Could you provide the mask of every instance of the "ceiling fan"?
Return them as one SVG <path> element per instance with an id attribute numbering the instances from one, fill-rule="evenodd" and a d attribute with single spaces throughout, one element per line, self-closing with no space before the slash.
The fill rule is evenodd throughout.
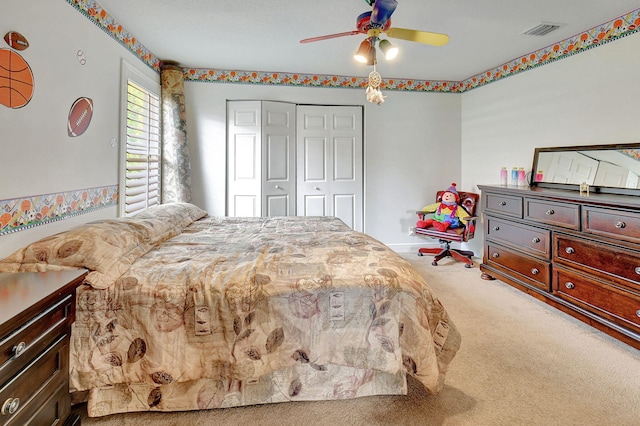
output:
<path id="1" fill-rule="evenodd" d="M 359 15 L 356 21 L 356 30 L 345 32 L 314 37 L 300 40 L 300 44 L 359 34 L 367 34 L 367 39 L 360 46 L 354 58 L 359 61 L 370 65 L 375 64 L 375 44 L 380 39 L 379 47 L 388 59 L 392 59 L 397 53 L 397 48 L 394 48 L 388 40 L 380 40 L 381 33 L 391 38 L 401 39 L 436 46 L 442 46 L 448 43 L 449 37 L 445 34 L 401 28 L 392 27 L 390 18 L 398 5 L 397 0 L 364 0 L 372 6 L 372 10 Z"/>

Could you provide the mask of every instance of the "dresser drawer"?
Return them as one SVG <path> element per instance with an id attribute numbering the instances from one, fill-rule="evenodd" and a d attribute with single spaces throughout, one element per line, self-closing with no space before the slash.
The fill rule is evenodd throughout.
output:
<path id="1" fill-rule="evenodd" d="M 485 210 L 499 213 L 520 218 L 522 218 L 522 213 L 523 209 L 522 204 L 522 197 L 487 193 L 485 200 Z"/>
<path id="2" fill-rule="evenodd" d="M 554 271 L 553 286 L 554 293 L 560 297 L 623 326 L 640 331 L 640 293 L 631 291 L 603 281 L 595 280 L 582 274 L 559 267 L 555 267 Z"/>
<path id="3" fill-rule="evenodd" d="M 636 213 L 599 208 L 595 207 L 585 206 L 583 209 L 583 231 L 587 233 L 634 242 L 640 242 L 640 214 Z"/>
<path id="4" fill-rule="evenodd" d="M 555 233 L 554 238 L 553 258 L 556 262 L 597 273 L 598 275 L 615 280 L 640 291 L 640 253 L 611 245 L 572 237 Z"/>
<path id="5" fill-rule="evenodd" d="M 0 404 L 9 404 L 15 400 L 15 408 L 12 413 L 8 413 L 1 416 L 2 425 L 9 424 L 19 424 L 14 420 L 29 416 L 38 408 L 36 402 L 39 395 L 49 395 L 62 385 L 68 382 L 68 335 L 64 334 L 45 351 L 38 356 L 17 375 L 0 387 Z"/>
<path id="6" fill-rule="evenodd" d="M 526 198 L 524 204 L 524 218 L 530 220 L 542 223 L 576 230 L 580 230 L 580 206 L 568 203 L 564 203 Z"/>
<path id="7" fill-rule="evenodd" d="M 523 250 L 535 256 L 539 256 L 549 260 L 551 257 L 551 242 L 550 231 L 534 227 L 516 223 L 506 220 L 492 217 L 488 217 L 486 224 L 486 235 L 490 240 L 517 246 L 519 250 Z"/>
<path id="8" fill-rule="evenodd" d="M 70 316 L 73 310 L 72 304 L 73 298 L 71 294 L 30 320 L 20 328 L 11 334 L 2 337 L 0 341 L 0 377 L 5 378 L 12 376 L 38 354 L 49 345 L 70 326 L 71 322 Z"/>
<path id="9" fill-rule="evenodd" d="M 546 291 L 551 291 L 551 286 L 550 263 L 545 261 L 521 254 L 506 247 L 489 242 L 485 246 L 486 263 L 499 269 L 505 269 L 517 273 L 523 281 Z"/>

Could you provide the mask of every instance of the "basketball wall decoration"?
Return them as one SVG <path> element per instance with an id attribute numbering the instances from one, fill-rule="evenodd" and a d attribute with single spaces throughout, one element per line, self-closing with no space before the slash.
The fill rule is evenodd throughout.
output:
<path id="1" fill-rule="evenodd" d="M 14 31 L 11 31 L 4 35 L 4 39 L 7 44 L 14 49 L 19 51 L 24 50 L 29 47 L 29 44 L 25 37 L 19 33 Z"/>
<path id="2" fill-rule="evenodd" d="M 28 63 L 24 60 L 20 54 L 9 49 L 0 49 L 0 104 L 13 109 L 21 108 L 27 104 L 31 99 L 33 95 L 34 87 L 33 75 Z"/>
<path id="3" fill-rule="evenodd" d="M 82 97 L 76 100 L 72 105 L 69 112 L 67 129 L 69 137 L 75 137 L 84 133 L 89 126 L 92 117 L 93 109 L 93 102 L 90 98 Z"/>

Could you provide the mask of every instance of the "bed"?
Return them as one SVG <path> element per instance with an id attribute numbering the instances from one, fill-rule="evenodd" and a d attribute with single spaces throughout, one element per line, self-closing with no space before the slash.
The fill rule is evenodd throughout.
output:
<path id="1" fill-rule="evenodd" d="M 38 271 L 86 268 L 90 272 L 78 290 L 76 320 L 72 330 L 70 353 L 70 389 L 74 403 L 86 401 L 88 414 L 92 417 L 124 412 L 196 410 L 290 401 L 346 399 L 370 395 L 407 394 L 407 373 L 419 380 L 430 393 L 438 393 L 460 344 L 460 334 L 426 281 L 400 256 L 372 237 L 351 230 L 337 218 L 323 217 L 230 218 L 212 216 L 190 203 L 171 203 L 153 207 L 133 217 L 91 222 L 31 244 L 0 261 L 1 272 Z"/>

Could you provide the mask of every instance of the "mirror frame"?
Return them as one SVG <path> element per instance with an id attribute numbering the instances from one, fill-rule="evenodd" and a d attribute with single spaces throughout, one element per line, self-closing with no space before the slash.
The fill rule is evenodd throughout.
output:
<path id="1" fill-rule="evenodd" d="M 534 152 L 532 169 L 530 183 L 531 187 L 563 189 L 578 191 L 580 190 L 580 184 L 570 184 L 546 182 L 536 182 L 535 179 L 536 172 L 539 168 L 538 163 L 540 153 L 551 152 L 576 151 L 616 150 L 629 149 L 640 149 L 640 143 L 630 143 L 628 144 L 606 144 L 596 145 L 574 146 L 563 146 L 540 148 L 536 148 Z M 588 190 L 592 193 L 603 193 L 640 196 L 640 189 L 599 186 L 591 185 Z"/>

